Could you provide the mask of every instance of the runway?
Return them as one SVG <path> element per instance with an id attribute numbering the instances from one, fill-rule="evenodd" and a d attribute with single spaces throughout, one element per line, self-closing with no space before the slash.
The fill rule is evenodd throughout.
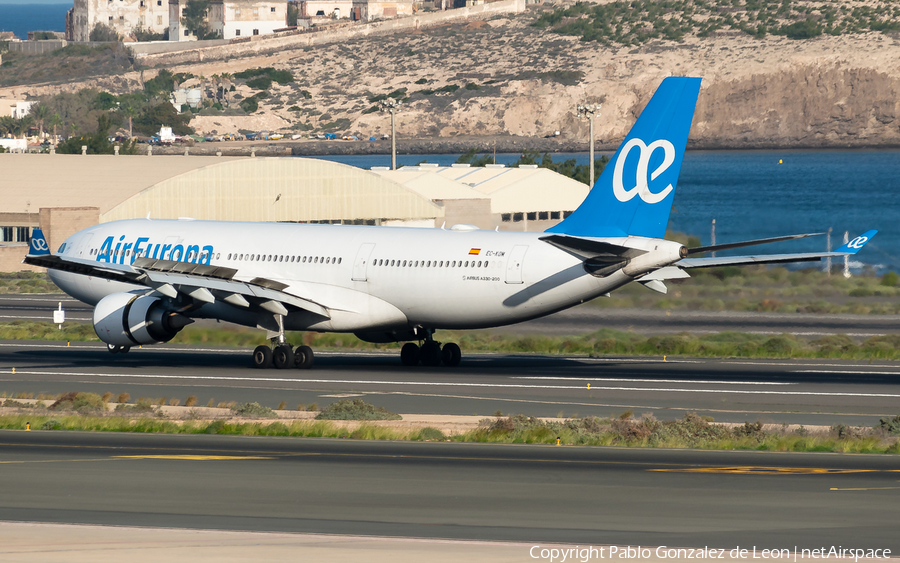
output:
<path id="1" fill-rule="evenodd" d="M 731 331 L 764 334 L 792 334 L 812 338 L 833 334 L 846 334 L 858 340 L 872 336 L 900 332 L 900 315 L 883 315 L 755 313 L 727 311 L 670 311 L 659 309 L 605 308 L 589 303 L 543 318 L 486 331 L 501 334 L 577 335 L 587 334 L 605 328 L 635 332 L 646 336 L 684 332 L 701 334 Z M 67 322 L 90 323 L 93 308 L 62 294 L 23 294 L 19 295 L 0 295 L 0 322 L 19 319 L 52 322 L 52 313 L 61 303 L 66 313 Z M 215 326 L 213 322 L 199 321 L 198 326 Z"/>
<path id="2" fill-rule="evenodd" d="M 252 370 L 248 350 L 185 347 L 165 345 L 112 356 L 98 343 L 0 342 L 0 392 L 56 394 L 69 391 L 128 393 L 134 398 L 184 398 L 194 394 L 201 406 L 210 401 L 255 401 L 273 407 L 284 401 L 288 406 L 317 403 L 319 407 L 343 397 L 363 397 L 368 401 L 398 413 L 489 415 L 498 412 L 539 416 L 616 416 L 629 409 L 637 415 L 650 412 L 660 419 L 680 418 L 689 410 L 727 422 L 759 421 L 770 423 L 875 425 L 880 417 L 900 415 L 900 369 L 895 364 L 806 360 L 728 360 L 641 358 L 596 358 L 530 355 L 468 354 L 458 368 L 404 368 L 396 353 L 319 353 L 313 370 Z"/>
<path id="3" fill-rule="evenodd" d="M 0 471 L 7 486 L 0 502 L 0 520 L 190 528 L 594 544 L 793 548 L 837 545 L 900 550 L 900 538 L 894 532 L 896 505 L 900 497 L 900 464 L 896 456 L 753 453 L 510 445 L 378 442 L 209 436 L 0 431 Z"/>

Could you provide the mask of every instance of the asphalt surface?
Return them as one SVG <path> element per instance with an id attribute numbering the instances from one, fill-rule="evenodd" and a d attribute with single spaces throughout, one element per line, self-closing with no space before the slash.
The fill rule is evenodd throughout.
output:
<path id="1" fill-rule="evenodd" d="M 900 415 L 900 369 L 895 364 L 797 360 L 772 361 L 644 358 L 598 358 L 496 354 L 468 355 L 457 368 L 403 367 L 397 353 L 318 353 L 312 370 L 252 370 L 249 350 L 180 347 L 169 345 L 133 350 L 127 354 L 110 354 L 98 343 L 0 342 L 0 392 L 50 394 L 74 391 L 129 393 L 133 399 L 198 397 L 200 405 L 225 401 L 255 401 L 273 407 L 283 401 L 291 408 L 298 404 L 321 406 L 344 397 L 364 397 L 367 401 L 400 413 L 476 415 L 488 416 L 498 411 L 539 416 L 616 416 L 629 409 L 637 415 L 650 412 L 660 419 L 679 419 L 689 410 L 713 417 L 716 421 L 782 423 L 814 425 L 875 425 L 880 417 Z"/>
<path id="2" fill-rule="evenodd" d="M 896 505 L 900 497 L 900 457 L 869 455 L 783 454 L 476 444 L 406 443 L 237 437 L 0 431 L 0 470 L 7 485 L 0 499 L 0 520 L 421 537 L 643 545 L 794 548 L 840 545 L 900 550 L 900 537 L 895 532 Z"/>
<path id="3" fill-rule="evenodd" d="M 625 308 L 602 308 L 592 304 L 586 304 L 544 318 L 493 329 L 487 332 L 510 334 L 578 335 L 593 332 L 601 328 L 609 328 L 649 335 L 689 332 L 697 334 L 731 331 L 765 334 L 779 334 L 788 333 L 810 337 L 815 337 L 833 334 L 846 334 L 857 339 L 900 331 L 900 315 L 834 315 L 689 311 L 673 311 Z M 20 319 L 52 322 L 52 313 L 61 303 L 66 313 L 67 322 L 90 322 L 93 308 L 62 294 L 23 294 L 19 295 L 0 295 L 0 322 Z M 200 321 L 198 326 L 213 326 L 214 322 Z"/>

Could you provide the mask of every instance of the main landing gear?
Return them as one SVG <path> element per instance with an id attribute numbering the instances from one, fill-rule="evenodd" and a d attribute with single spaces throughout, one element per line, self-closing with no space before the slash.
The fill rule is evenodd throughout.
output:
<path id="1" fill-rule="evenodd" d="M 442 345 L 432 339 L 428 339 L 420 346 L 412 342 L 405 343 L 401 350 L 401 360 L 404 366 L 414 366 L 421 362 L 423 366 L 435 367 L 443 364 L 450 367 L 454 367 L 460 364 L 461 358 L 461 351 L 459 346 L 453 342 Z"/>
<path id="2" fill-rule="evenodd" d="M 314 361 L 314 354 L 312 349 L 308 346 L 303 345 L 297 346 L 294 350 L 289 344 L 278 344 L 274 349 L 267 345 L 263 345 L 259 346 L 254 350 L 252 358 L 254 368 L 263 369 L 274 367 L 278 369 L 287 369 L 291 368 L 306 369 L 310 369 Z"/>
<path id="3" fill-rule="evenodd" d="M 128 353 L 130 350 L 130 346 L 122 346 L 110 344 L 107 344 L 108 350 L 111 354 L 124 353 Z"/>

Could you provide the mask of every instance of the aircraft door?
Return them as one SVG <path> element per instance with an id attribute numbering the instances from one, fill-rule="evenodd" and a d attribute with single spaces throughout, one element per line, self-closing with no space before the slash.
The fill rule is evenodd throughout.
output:
<path id="1" fill-rule="evenodd" d="M 75 256 L 82 259 L 90 259 L 90 244 L 94 234 L 89 232 L 84 234 L 77 242 L 77 253 Z"/>
<path id="2" fill-rule="evenodd" d="M 518 245 L 513 248 L 508 259 L 506 274 L 506 284 L 520 284 L 524 283 L 523 270 L 524 257 L 528 249 L 528 245 Z"/>
<path id="3" fill-rule="evenodd" d="M 352 281 L 367 281 L 367 269 L 370 256 L 375 246 L 375 243 L 365 243 L 361 245 L 354 262 L 352 277 Z"/>

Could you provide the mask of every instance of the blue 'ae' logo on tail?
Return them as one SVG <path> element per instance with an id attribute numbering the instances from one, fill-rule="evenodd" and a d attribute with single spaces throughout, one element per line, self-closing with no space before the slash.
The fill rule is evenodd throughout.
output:
<path id="1" fill-rule="evenodd" d="M 566 220 L 546 231 L 577 236 L 612 237 L 629 235 L 662 238 L 665 233 L 701 82 L 701 78 L 671 77 L 664 80 L 582 204 Z"/>

